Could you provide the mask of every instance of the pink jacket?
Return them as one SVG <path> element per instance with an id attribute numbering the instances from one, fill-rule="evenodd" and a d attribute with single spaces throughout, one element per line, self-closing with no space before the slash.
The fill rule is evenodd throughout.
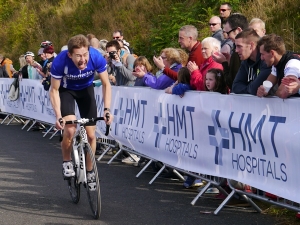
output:
<path id="1" fill-rule="evenodd" d="M 205 76 L 208 70 L 212 68 L 220 69 L 223 70 L 223 65 L 216 62 L 212 59 L 212 57 L 207 58 L 200 67 L 199 70 L 196 70 L 191 73 L 191 77 L 190 84 L 193 90 L 205 91 Z"/>

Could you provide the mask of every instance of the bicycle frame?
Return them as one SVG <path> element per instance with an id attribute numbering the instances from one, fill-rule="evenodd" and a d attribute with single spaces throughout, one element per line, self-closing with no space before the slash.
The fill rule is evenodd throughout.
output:
<path id="1" fill-rule="evenodd" d="M 86 183 L 87 180 L 86 175 L 86 164 L 85 160 L 86 158 L 86 154 L 84 150 L 85 144 L 88 143 L 86 131 L 83 125 L 80 125 L 80 129 L 77 131 L 76 132 L 75 137 L 73 141 L 73 153 L 74 157 L 75 165 L 74 165 L 77 172 L 77 175 L 78 183 Z"/>

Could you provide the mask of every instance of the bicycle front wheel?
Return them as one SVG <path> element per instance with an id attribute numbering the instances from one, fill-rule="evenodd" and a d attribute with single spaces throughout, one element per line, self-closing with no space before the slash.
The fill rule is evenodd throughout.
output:
<path id="1" fill-rule="evenodd" d="M 79 159 L 78 152 L 79 151 L 76 151 L 72 150 L 71 157 L 72 157 L 72 161 L 75 173 L 75 176 L 73 177 L 68 178 L 68 186 L 70 195 L 73 202 L 73 203 L 77 204 L 79 202 L 80 198 L 80 183 L 78 183 L 78 163 L 77 163 Z"/>
<path id="2" fill-rule="evenodd" d="M 94 189 L 92 190 L 90 189 L 88 185 L 86 185 L 88 198 L 91 209 L 95 219 L 97 219 L 100 217 L 101 211 L 101 202 L 100 185 L 97 167 L 94 154 L 89 144 L 86 144 L 85 147 L 86 153 L 89 153 L 85 156 L 88 157 L 90 157 L 91 160 L 93 165 L 93 171 L 95 174 L 95 179 L 96 185 Z"/>

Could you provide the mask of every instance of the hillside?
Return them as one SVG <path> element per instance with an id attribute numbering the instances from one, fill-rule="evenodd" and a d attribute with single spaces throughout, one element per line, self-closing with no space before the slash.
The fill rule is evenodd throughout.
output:
<path id="1" fill-rule="evenodd" d="M 28 50 L 36 53 L 39 47 L 40 42 L 44 40 L 51 40 L 58 52 L 71 36 L 81 33 L 86 34 L 90 33 L 94 34 L 100 39 L 111 39 L 113 31 L 117 29 L 123 30 L 125 39 L 129 41 L 137 54 L 151 57 L 154 50 L 158 52 L 165 47 L 178 46 L 177 41 L 178 30 L 182 25 L 192 24 L 198 27 L 200 40 L 209 35 L 207 23 L 211 15 L 218 15 L 219 6 L 222 1 L 218 0 L 202 1 L 192 0 L 188 1 L 172 0 L 109 0 L 38 0 L 28 0 L 24 1 L 14 0 L 0 0 L 0 19 L 2 26 L 0 33 L 1 46 L 0 52 L 13 60 L 17 65 L 19 56 Z M 290 0 L 277 1 L 271 0 L 230 0 L 235 12 L 240 12 L 246 15 L 249 20 L 254 17 L 259 17 L 266 21 L 268 33 L 276 33 L 284 37 L 287 44 L 288 49 L 300 52 L 300 28 L 297 22 L 300 17 L 300 1 Z"/>

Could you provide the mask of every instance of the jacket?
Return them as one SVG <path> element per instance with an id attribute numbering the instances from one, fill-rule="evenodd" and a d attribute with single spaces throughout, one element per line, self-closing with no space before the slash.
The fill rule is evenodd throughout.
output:
<path id="1" fill-rule="evenodd" d="M 1 63 L 1 66 L 5 66 L 6 71 L 10 78 L 12 78 L 12 74 L 13 74 L 11 70 L 13 67 L 12 62 L 13 61 L 8 58 L 4 58 Z"/>
<path id="2" fill-rule="evenodd" d="M 261 55 L 258 50 L 255 62 L 248 58 L 247 60 L 242 61 L 241 65 L 232 85 L 232 91 L 230 92 L 237 94 L 247 94 L 256 95 L 258 87 L 266 80 L 271 73 L 271 67 L 267 67 L 266 63 L 265 62 L 261 60 Z"/>
<path id="3" fill-rule="evenodd" d="M 111 73 L 115 76 L 116 80 L 116 86 L 134 86 L 134 85 L 136 78 L 132 73 L 133 69 L 131 68 L 126 68 L 126 66 L 121 62 L 117 62 L 119 63 L 115 63 L 115 65 L 111 63 L 110 68 L 111 66 L 110 71 L 108 67 L 109 74 L 110 73 Z M 127 58 L 133 57 L 134 58 L 131 54 Z"/>
<path id="4" fill-rule="evenodd" d="M 205 91 L 205 76 L 206 74 L 209 69 L 214 68 L 223 70 L 223 68 L 222 64 L 216 62 L 211 58 L 213 57 L 209 57 L 209 58 L 205 60 L 203 64 L 199 67 L 199 70 L 196 70 L 191 73 L 191 77 L 190 84 L 192 89 L 194 90 Z"/>
<path id="5" fill-rule="evenodd" d="M 153 75 L 149 73 L 145 74 L 145 75 L 143 80 L 146 85 L 154 89 L 158 89 L 161 90 L 166 88 L 172 85 L 176 80 L 173 79 L 169 77 L 163 73 L 162 75 L 157 78 L 157 76 L 153 76 Z M 170 70 L 174 71 L 177 73 L 182 66 L 183 65 L 179 64 L 175 63 L 177 64 L 173 64 L 170 66 Z"/>
<path id="6" fill-rule="evenodd" d="M 191 86 L 188 84 L 178 83 L 178 84 L 174 86 L 172 90 L 172 94 L 178 95 L 182 96 L 186 91 L 191 90 Z"/>
<path id="7" fill-rule="evenodd" d="M 193 47 L 189 53 L 189 56 L 188 61 L 194 61 L 199 67 L 199 69 L 201 65 L 204 61 L 204 59 L 202 53 L 202 46 L 200 42 L 198 40 L 195 45 Z M 173 71 L 169 68 L 165 68 L 163 71 L 163 73 L 174 80 L 177 80 L 177 72 Z"/>
<path id="8" fill-rule="evenodd" d="M 222 43 L 224 40 L 223 31 L 224 30 L 220 29 L 219 30 L 212 34 L 212 37 L 216 38 L 218 40 Z"/>
<path id="9" fill-rule="evenodd" d="M 224 75 L 225 77 L 226 83 L 230 90 L 231 88 L 232 90 L 232 85 L 236 75 L 240 67 L 241 63 L 241 61 L 238 54 L 235 51 L 235 45 L 233 44 L 232 54 L 231 55 L 230 59 L 230 63 L 229 65 L 227 61 L 222 63 Z"/>

